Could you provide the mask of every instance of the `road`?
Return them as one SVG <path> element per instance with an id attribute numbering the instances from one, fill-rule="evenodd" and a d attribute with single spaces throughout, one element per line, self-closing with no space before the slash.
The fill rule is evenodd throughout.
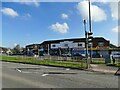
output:
<path id="1" fill-rule="evenodd" d="M 23 64 L 18 63 L 2 62 L 2 88 L 118 88 L 118 76 L 117 76 L 110 74 L 105 74 L 96 72 L 92 72 L 88 71 L 78 70 L 66 68 L 53 67 L 37 65 Z"/>

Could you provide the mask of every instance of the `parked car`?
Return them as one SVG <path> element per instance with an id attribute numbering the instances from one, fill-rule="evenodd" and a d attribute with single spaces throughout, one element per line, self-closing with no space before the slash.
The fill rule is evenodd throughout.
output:
<path id="1" fill-rule="evenodd" d="M 101 58 L 101 55 L 99 53 L 95 53 L 91 56 L 94 58 Z"/>
<path id="2" fill-rule="evenodd" d="M 61 56 L 71 57 L 71 54 L 62 54 Z"/>
<path id="3" fill-rule="evenodd" d="M 76 53 L 72 55 L 72 59 L 79 59 L 81 60 L 86 57 L 84 56 L 83 55 L 79 53 Z"/>
<path id="4" fill-rule="evenodd" d="M 43 54 L 43 56 L 51 56 L 48 54 Z"/>
<path id="5" fill-rule="evenodd" d="M 115 53 L 111 55 L 114 57 L 112 58 L 120 58 L 120 53 Z"/>
<path id="6" fill-rule="evenodd" d="M 25 55 L 22 53 L 11 53 L 13 54 L 9 54 L 12 55 Z"/>

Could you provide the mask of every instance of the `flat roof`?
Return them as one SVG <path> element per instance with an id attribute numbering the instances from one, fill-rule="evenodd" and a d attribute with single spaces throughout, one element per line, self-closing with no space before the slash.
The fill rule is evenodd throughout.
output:
<path id="1" fill-rule="evenodd" d="M 73 38 L 71 39 L 65 39 L 55 40 L 51 40 L 45 41 L 41 44 L 48 43 L 57 43 L 65 41 L 69 41 L 80 42 L 85 42 L 85 38 Z M 102 40 L 100 39 L 104 40 L 103 39 L 107 41 L 109 40 L 107 40 L 102 37 L 94 37 L 93 40 L 99 39 Z"/>

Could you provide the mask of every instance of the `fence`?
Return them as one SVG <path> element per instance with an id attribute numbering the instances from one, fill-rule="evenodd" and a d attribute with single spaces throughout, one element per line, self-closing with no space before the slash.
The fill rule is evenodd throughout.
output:
<path id="1" fill-rule="evenodd" d="M 92 58 L 92 61 L 99 62 L 105 62 L 105 59 L 103 58 Z"/>
<path id="2" fill-rule="evenodd" d="M 115 58 L 115 62 L 118 63 L 120 63 L 120 56 L 119 58 Z"/>
<path id="3" fill-rule="evenodd" d="M 35 60 L 51 60 L 64 61 L 75 61 L 80 62 L 81 60 L 85 60 L 85 58 L 82 58 L 82 59 L 77 56 L 73 57 L 69 57 L 55 56 L 41 56 L 37 57 L 36 55 L 36 57 L 28 56 L 18 56 L 18 58 L 30 60 L 30 59 Z M 105 62 L 105 59 L 103 58 L 93 58 L 92 61 L 101 62 Z"/>
<path id="4" fill-rule="evenodd" d="M 64 61 L 73 60 L 72 58 L 73 57 L 67 57 L 55 56 L 41 56 L 37 57 L 27 56 L 17 56 L 18 58 L 27 59 L 40 60 L 55 60 Z M 78 60 L 81 60 L 77 58 L 77 56 L 74 60 Z"/>

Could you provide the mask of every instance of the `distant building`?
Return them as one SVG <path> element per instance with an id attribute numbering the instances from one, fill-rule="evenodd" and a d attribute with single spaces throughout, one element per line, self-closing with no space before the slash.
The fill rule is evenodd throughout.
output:
<path id="1" fill-rule="evenodd" d="M 43 43 L 39 44 L 35 44 L 27 45 L 26 48 L 27 51 L 31 51 L 36 54 L 42 55 L 44 54 L 53 55 L 57 55 L 68 54 L 79 53 L 83 55 L 85 55 L 85 38 L 75 38 L 73 39 L 68 39 L 54 40 L 44 41 Z M 105 39 L 102 37 L 94 37 L 92 41 L 92 54 L 97 53 L 102 54 L 106 55 L 104 54 L 109 54 L 108 48 L 109 50 L 111 43 L 110 45 L 110 41 Z M 87 46 L 89 47 L 89 45 Z M 89 49 L 91 48 L 87 48 Z"/>
<path id="2" fill-rule="evenodd" d="M 68 54 L 79 53 L 85 55 L 85 38 L 75 38 L 73 39 L 65 39 L 57 40 L 45 41 L 41 44 L 43 48 L 44 52 L 44 53 L 48 53 L 48 48 L 49 50 L 49 54 L 53 55 Z M 95 52 L 93 51 L 94 54 L 96 51 L 96 50 L 103 49 L 105 50 L 106 49 L 109 47 L 110 43 L 109 41 L 101 37 L 95 37 L 97 38 L 93 38 L 92 45 L 93 49 L 95 49 Z M 89 45 L 88 46 L 89 48 Z"/>
<path id="3" fill-rule="evenodd" d="M 7 55 L 12 54 L 12 52 L 10 48 L 0 47 L 0 53 L 3 54 L 9 54 Z"/>
<path id="4" fill-rule="evenodd" d="M 39 48 L 40 50 L 40 44 L 30 44 L 32 45 L 28 45 L 24 48 L 26 49 L 26 54 L 33 54 L 33 53 L 37 55 L 38 53 Z"/>

